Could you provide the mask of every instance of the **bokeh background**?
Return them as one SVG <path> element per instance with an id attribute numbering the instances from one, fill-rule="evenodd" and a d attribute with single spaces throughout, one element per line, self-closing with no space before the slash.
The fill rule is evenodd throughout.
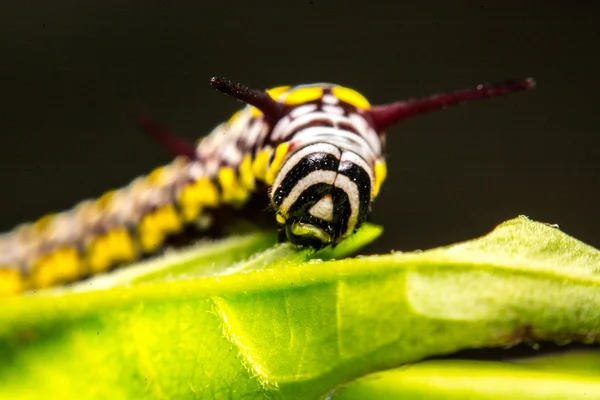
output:
<path id="1" fill-rule="evenodd" d="M 357 88 L 375 104 L 466 87 L 482 82 L 532 76 L 539 82 L 534 91 L 468 105 L 406 121 L 388 132 L 389 177 L 374 208 L 373 220 L 385 226 L 385 235 L 366 251 L 426 249 L 482 235 L 501 222 L 523 213 L 536 220 L 559 224 L 562 230 L 592 245 L 600 246 L 600 211 L 599 206 L 600 160 L 599 77 L 597 5 L 592 2 L 532 1 L 395 2 L 388 0 L 285 0 L 172 2 L 74 1 L 1 2 L 0 8 L 0 152 L 1 174 L 0 232 L 49 212 L 69 208 L 78 201 L 121 185 L 171 159 L 167 152 L 139 132 L 134 119 L 142 110 L 191 139 L 203 136 L 240 106 L 208 87 L 212 75 L 227 76 L 258 88 L 325 80 Z"/>

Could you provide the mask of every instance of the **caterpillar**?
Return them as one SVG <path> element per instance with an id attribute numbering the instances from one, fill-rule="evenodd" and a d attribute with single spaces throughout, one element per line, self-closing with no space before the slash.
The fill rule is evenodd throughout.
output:
<path id="1" fill-rule="evenodd" d="M 300 245 L 318 247 L 336 244 L 354 232 L 365 220 L 386 176 L 384 150 L 386 129 L 401 120 L 430 111 L 473 100 L 493 97 L 531 88 L 536 84 L 532 79 L 480 85 L 474 88 L 383 105 L 372 106 L 361 94 L 349 88 L 333 84 L 319 83 L 258 90 L 221 78 L 211 78 L 211 85 L 219 91 L 245 103 L 246 107 L 236 113 L 225 123 L 219 125 L 196 146 L 181 139 L 161 126 L 149 121 L 142 123 L 145 130 L 175 154 L 174 161 L 158 168 L 121 189 L 107 192 L 96 200 L 84 201 L 69 211 L 43 217 L 35 222 L 22 225 L 0 236 L 0 296 L 67 283 L 123 265 L 159 251 L 168 239 L 192 225 L 204 229 L 215 223 L 209 217 L 222 207 L 244 208 L 254 196 L 267 196 L 282 239 Z"/>

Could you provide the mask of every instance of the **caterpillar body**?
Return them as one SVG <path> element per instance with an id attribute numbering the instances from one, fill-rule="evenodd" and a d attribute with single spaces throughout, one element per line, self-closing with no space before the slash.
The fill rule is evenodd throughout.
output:
<path id="1" fill-rule="evenodd" d="M 373 107 L 361 94 L 351 89 L 333 84 L 315 84 L 277 87 L 269 90 L 257 90 L 220 78 L 213 78 L 210 83 L 218 90 L 248 104 L 193 147 L 159 126 L 148 122 L 144 126 L 149 133 L 178 155 L 172 162 L 118 190 L 107 192 L 98 199 L 85 201 L 68 211 L 44 217 L 33 223 L 22 225 L 0 236 L 0 296 L 71 282 L 127 264 L 161 249 L 168 238 L 191 226 L 210 227 L 210 214 L 224 206 L 245 207 L 253 196 L 267 195 L 282 237 L 296 244 L 318 247 L 338 243 L 356 230 L 366 218 L 386 176 L 386 166 L 384 157 L 385 129 L 398 121 L 429 111 L 472 100 L 493 97 L 534 87 L 533 79 L 482 85 L 470 89 Z"/>

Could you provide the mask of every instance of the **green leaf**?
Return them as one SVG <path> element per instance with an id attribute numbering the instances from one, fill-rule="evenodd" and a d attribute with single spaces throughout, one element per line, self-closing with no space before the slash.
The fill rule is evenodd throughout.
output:
<path id="1" fill-rule="evenodd" d="M 547 225 L 520 218 L 506 222 L 481 239 L 420 253 L 397 253 L 332 261 L 360 248 L 381 233 L 379 229 L 370 225 L 341 245 L 315 253 L 284 244 L 268 248 L 273 242 L 272 234 L 257 234 L 204 245 L 68 288 L 2 301 L 0 315 L 0 398 L 38 398 L 50 395 L 60 398 L 316 398 L 368 373 L 467 348 L 510 345 L 521 341 L 550 340 L 595 340 L 600 332 L 600 252 Z M 249 257 L 253 251 L 267 249 Z"/>
<path id="2" fill-rule="evenodd" d="M 582 398 L 587 399 L 600 399 L 600 379 L 598 369 L 582 370 L 563 369 L 561 365 L 555 365 L 546 369 L 539 369 L 507 362 L 472 361 L 462 360 L 437 360 L 423 362 L 369 375 L 354 382 L 336 392 L 335 400 L 346 400 L 413 399 L 446 400 L 485 399 L 489 400 L 520 399 L 539 399 L 550 400 Z M 589 362 L 593 360 L 596 367 L 600 361 L 600 356 L 597 351 L 592 353 L 560 355 L 561 360 L 568 364 L 577 365 L 582 361 Z"/>

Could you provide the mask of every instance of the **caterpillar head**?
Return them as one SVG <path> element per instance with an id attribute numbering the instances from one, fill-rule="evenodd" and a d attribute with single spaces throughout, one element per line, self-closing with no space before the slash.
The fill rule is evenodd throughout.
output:
<path id="1" fill-rule="evenodd" d="M 277 213 L 277 217 L 281 232 L 290 241 L 297 244 L 319 247 L 329 244 L 335 244 L 356 230 L 367 217 L 371 203 L 374 198 L 373 185 L 373 175 L 371 166 L 357 154 L 350 151 L 344 151 L 333 144 L 320 142 L 305 146 L 286 158 L 272 186 L 270 194 L 272 204 Z"/>
<path id="2" fill-rule="evenodd" d="M 259 109 L 272 130 L 271 140 L 277 141 L 277 126 L 284 118 L 297 117 L 302 113 L 304 125 L 296 126 L 286 134 L 282 134 L 282 139 L 271 159 L 269 170 L 272 174 L 264 180 L 271 186 L 270 197 L 282 235 L 295 244 L 317 247 L 338 243 L 356 230 L 364 221 L 386 175 L 385 165 L 381 152 L 385 129 L 401 120 L 427 112 L 472 100 L 493 97 L 534 87 L 534 80 L 512 81 L 494 85 L 488 84 L 465 90 L 372 107 L 362 96 L 350 89 L 332 85 L 312 85 L 302 88 L 305 92 L 295 98 L 303 100 L 291 102 L 275 100 L 267 91 L 250 89 L 242 85 L 220 78 L 213 78 L 210 83 L 217 89 Z M 323 118 L 323 113 L 331 113 L 332 117 L 341 113 L 350 117 L 343 124 L 330 122 L 340 120 L 335 118 Z M 304 116 L 317 110 L 321 112 L 312 119 Z"/>

